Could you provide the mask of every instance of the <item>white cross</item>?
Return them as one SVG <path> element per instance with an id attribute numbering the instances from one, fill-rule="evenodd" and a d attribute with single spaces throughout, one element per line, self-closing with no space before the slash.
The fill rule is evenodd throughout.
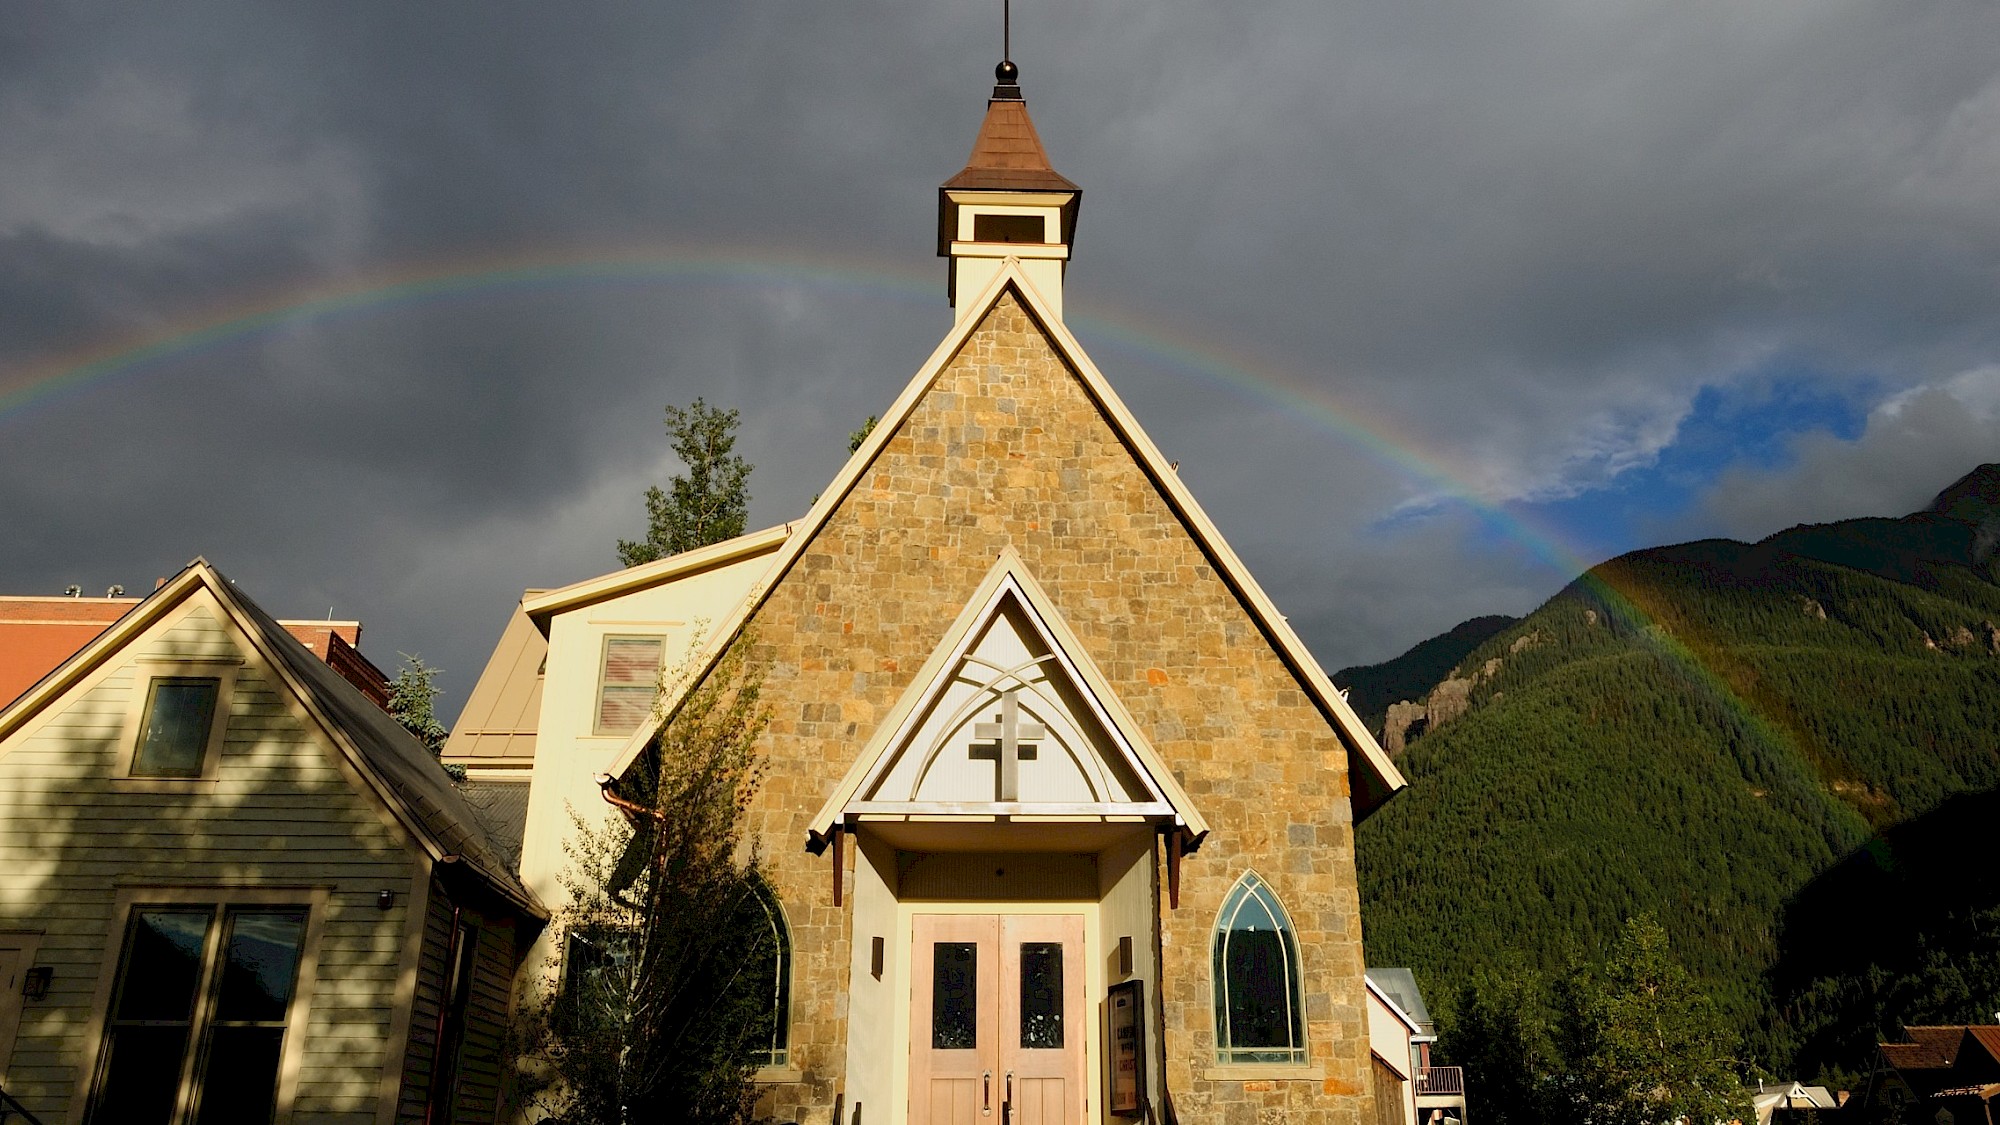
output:
<path id="1" fill-rule="evenodd" d="M 1020 721 L 1017 691 L 1010 691 L 1001 694 L 1002 709 L 995 722 L 974 724 L 974 737 L 988 742 L 970 747 L 970 757 L 976 760 L 995 760 L 998 764 L 998 801 L 1019 801 L 1019 761 L 1038 759 L 1036 746 L 1023 744 L 1044 739 L 1047 734 L 1046 729 L 1038 723 Z"/>

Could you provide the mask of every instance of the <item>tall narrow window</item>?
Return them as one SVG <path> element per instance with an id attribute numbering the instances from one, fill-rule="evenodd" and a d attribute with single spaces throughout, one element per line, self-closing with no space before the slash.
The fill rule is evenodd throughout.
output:
<path id="1" fill-rule="evenodd" d="M 614 636 L 605 638 L 595 729 L 598 735 L 629 735 L 650 715 L 655 697 L 664 644 L 660 637 Z"/>
<path id="2" fill-rule="evenodd" d="M 1213 973 L 1218 1061 L 1225 1063 L 1303 1063 L 1308 1059 L 1304 1037 L 1298 948 L 1289 919 L 1269 887 L 1255 875 L 1246 873 L 1226 897 L 1213 939 Z"/>
<path id="3" fill-rule="evenodd" d="M 781 906 L 767 885 L 759 881 L 755 886 L 756 917 L 751 920 L 751 927 L 760 937 L 768 935 L 768 942 L 759 945 L 758 954 L 761 964 L 751 978 L 768 990 L 770 1009 L 770 1029 L 768 1054 L 762 1054 L 759 1060 L 765 1066 L 785 1066 L 788 1060 L 790 988 L 792 954 L 788 927 Z"/>
<path id="4" fill-rule="evenodd" d="M 151 680 L 138 741 L 130 771 L 133 777 L 175 778 L 201 778 L 220 692 L 219 677 L 177 677 L 156 677 Z"/>
<path id="5" fill-rule="evenodd" d="M 94 1125 L 225 1125 L 268 1123 L 276 1116 L 279 1073 L 305 936 L 307 913 L 303 907 L 144 906 L 132 911 L 102 1045 L 90 1117 Z"/>

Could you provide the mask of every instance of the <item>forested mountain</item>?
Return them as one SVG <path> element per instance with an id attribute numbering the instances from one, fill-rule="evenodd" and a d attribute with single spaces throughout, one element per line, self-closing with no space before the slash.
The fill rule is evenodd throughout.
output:
<path id="1" fill-rule="evenodd" d="M 1345 668 L 1333 674 L 1333 680 L 1349 693 L 1349 702 L 1372 730 L 1380 734 L 1386 709 L 1395 702 L 1418 699 L 1449 674 L 1470 652 L 1494 635 L 1517 623 L 1519 619 L 1504 615 L 1490 615 L 1469 619 L 1443 634 L 1425 640 L 1397 658 L 1380 664 Z"/>
<path id="2" fill-rule="evenodd" d="M 1412 785 L 1359 828 L 1358 849 L 1370 963 L 1412 965 L 1436 1010 L 1479 971 L 1560 973 L 1576 958 L 1608 947 L 1628 917 L 1650 912 L 1670 931 L 1674 949 L 1740 1027 L 1753 1059 L 1781 1074 L 1860 1066 L 1875 1033 L 1900 1021 L 1985 1019 L 2000 1003 L 2000 969 L 1959 968 L 1953 981 L 1935 981 L 1937 965 L 2000 955 L 1992 930 L 2000 920 L 2000 880 L 1955 880 L 1945 864 L 1991 864 L 1992 800 L 1974 796 L 2000 787 L 2000 466 L 1986 465 L 1945 491 L 1929 509 L 1909 516 L 1793 528 L 1754 545 L 1718 540 L 1633 552 L 1595 568 L 1530 615 L 1478 644 L 1435 687 L 1399 761 Z"/>

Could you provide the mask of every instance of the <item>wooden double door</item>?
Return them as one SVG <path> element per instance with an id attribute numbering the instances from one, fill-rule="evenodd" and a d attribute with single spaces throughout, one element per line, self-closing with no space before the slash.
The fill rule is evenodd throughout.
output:
<path id="1" fill-rule="evenodd" d="M 913 918 L 910 1125 L 1083 1125 L 1087 1109 L 1086 1022 L 1084 919 L 1075 915 L 918 915 Z"/>

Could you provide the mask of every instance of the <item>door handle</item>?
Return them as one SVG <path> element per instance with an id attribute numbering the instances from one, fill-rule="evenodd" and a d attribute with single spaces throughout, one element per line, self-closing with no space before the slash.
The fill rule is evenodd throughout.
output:
<path id="1" fill-rule="evenodd" d="M 1005 1084 L 1003 1098 L 1003 1123 L 1012 1123 L 1012 1103 L 1013 1097 L 1014 1075 L 1010 1069 L 1005 1076 Z"/>
<path id="2" fill-rule="evenodd" d="M 991 1116 L 991 1081 L 992 1075 L 990 1070 L 982 1073 L 982 1116 Z"/>

